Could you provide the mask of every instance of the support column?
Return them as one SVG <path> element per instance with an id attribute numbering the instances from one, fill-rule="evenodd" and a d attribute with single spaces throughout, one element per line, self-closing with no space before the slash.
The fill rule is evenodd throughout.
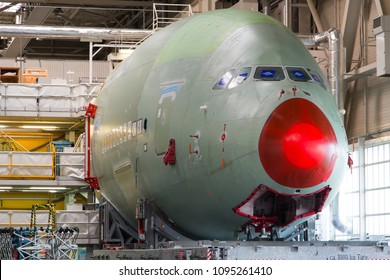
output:
<path id="1" fill-rule="evenodd" d="M 283 14 L 283 23 L 287 28 L 291 29 L 291 15 L 292 11 L 291 6 L 291 0 L 286 0 L 284 1 Z"/>
<path id="2" fill-rule="evenodd" d="M 91 85 L 92 81 L 92 77 L 93 73 L 92 69 L 93 65 L 93 43 L 91 40 L 89 43 L 89 82 Z"/>
<path id="3" fill-rule="evenodd" d="M 68 134 L 68 141 L 75 143 L 76 143 L 75 131 L 69 131 Z"/>
<path id="4" fill-rule="evenodd" d="M 75 203 L 76 199 L 75 198 L 75 193 L 69 193 L 71 194 L 66 194 L 65 197 L 64 204 L 65 202 L 64 208 L 67 210 L 82 210 L 82 204 Z"/>
<path id="5" fill-rule="evenodd" d="M 88 191 L 87 196 L 87 201 L 86 210 L 95 210 L 95 202 L 96 204 L 95 197 L 95 192 L 94 190 L 90 188 Z"/>
<path id="6" fill-rule="evenodd" d="M 366 202 L 365 195 L 365 139 L 361 137 L 358 140 L 358 144 L 359 148 L 358 152 L 359 156 L 359 236 L 361 241 L 366 240 L 366 215 L 365 206 Z"/>

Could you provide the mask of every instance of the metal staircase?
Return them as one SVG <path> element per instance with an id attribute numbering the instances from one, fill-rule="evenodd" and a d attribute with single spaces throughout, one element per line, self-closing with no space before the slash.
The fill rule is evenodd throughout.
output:
<path id="1" fill-rule="evenodd" d="M 0 132 L 1 146 L 0 151 L 24 151 L 28 152 L 28 151 L 25 147 L 2 130 L 0 130 Z"/>

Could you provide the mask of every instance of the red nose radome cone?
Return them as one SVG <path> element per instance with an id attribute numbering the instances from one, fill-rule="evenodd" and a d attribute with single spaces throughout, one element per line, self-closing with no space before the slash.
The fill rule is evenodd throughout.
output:
<path id="1" fill-rule="evenodd" d="M 321 163 L 326 155 L 326 142 L 325 138 L 320 130 L 314 125 L 310 123 L 300 123 L 292 126 L 287 132 L 283 140 L 283 148 L 286 157 L 289 162 L 298 168 L 312 168 Z"/>
<path id="2" fill-rule="evenodd" d="M 288 100 L 280 105 L 274 110 L 265 124 L 259 139 L 259 152 L 261 161 L 268 175 L 275 181 L 284 186 L 295 188 L 308 188 L 327 180 L 332 173 L 337 156 L 337 140 L 332 127 L 323 112 L 315 105 L 309 101 L 297 98 Z"/>

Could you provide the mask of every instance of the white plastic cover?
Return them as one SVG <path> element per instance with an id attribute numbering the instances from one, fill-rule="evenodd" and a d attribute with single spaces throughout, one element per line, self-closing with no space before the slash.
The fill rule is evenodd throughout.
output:
<path id="1" fill-rule="evenodd" d="M 74 177 L 82 179 L 84 179 L 84 161 L 85 157 L 84 153 L 56 153 L 59 157 L 58 163 L 60 167 L 60 176 L 65 176 Z"/>
<path id="2" fill-rule="evenodd" d="M 74 108 L 76 112 L 83 110 L 85 110 L 85 107 L 88 106 L 89 103 L 91 99 L 91 97 L 89 94 L 89 86 L 85 84 L 81 84 L 77 86 L 72 88 L 73 100 L 73 108 Z"/>
<path id="3" fill-rule="evenodd" d="M 68 227 L 72 228 L 77 227 L 80 229 L 80 233 L 76 242 L 78 244 L 95 244 L 99 243 L 99 210 L 77 211 L 59 210 L 56 214 L 56 227 Z M 9 226 L 17 228 L 20 226 L 29 227 L 31 218 L 31 210 L 0 210 L 0 226 Z M 38 227 L 42 226 L 46 228 L 48 221 L 49 210 L 36 210 L 36 223 Z"/>
<path id="4" fill-rule="evenodd" d="M 67 117 L 65 116 L 74 117 L 73 113 L 79 113 L 83 114 L 91 100 L 95 97 L 100 90 L 101 84 L 58 85 L 22 84 L 10 84 L 4 85 L 0 84 L 0 110 L 2 111 L 2 115 L 13 115 L 24 116 L 28 115 L 35 116 L 41 116 L 48 115 L 52 116 L 56 112 L 61 112 L 61 116 Z"/>
<path id="5" fill-rule="evenodd" d="M 58 211 L 56 218 L 57 227 L 78 227 L 80 231 L 79 236 L 77 242 L 78 244 L 89 243 L 93 243 L 99 240 L 99 210 L 85 211 L 71 211 L 65 210 L 67 211 Z"/>
<path id="6" fill-rule="evenodd" d="M 7 153 L 2 152 L 1 154 L 0 152 L 0 175 L 9 175 L 10 173 L 10 161 L 9 154 Z"/>
<path id="7" fill-rule="evenodd" d="M 17 176 L 24 177 L 22 176 L 29 177 L 33 176 L 48 177 L 53 176 L 53 153 L 36 153 L 14 152 L 0 152 L 0 175 Z"/>
<path id="8" fill-rule="evenodd" d="M 34 85 L 27 85 L 9 84 L 2 87 L 1 91 L 2 99 L 1 106 L 1 110 L 14 111 L 29 111 L 36 112 L 38 108 L 37 100 L 38 96 L 38 87 Z"/>
<path id="9" fill-rule="evenodd" d="M 66 112 L 71 111 L 71 91 L 69 85 L 44 85 L 39 92 L 39 107 L 41 111 L 62 112 Z"/>
<path id="10" fill-rule="evenodd" d="M 29 227 L 31 218 L 31 211 L 29 210 L 14 210 L 10 211 L 8 210 L 4 211 L 0 211 L 0 226 L 9 226 L 18 227 L 20 226 Z M 46 226 L 48 221 L 48 215 L 49 215 L 48 211 L 44 210 L 37 210 L 36 213 L 36 222 L 37 226 Z"/>

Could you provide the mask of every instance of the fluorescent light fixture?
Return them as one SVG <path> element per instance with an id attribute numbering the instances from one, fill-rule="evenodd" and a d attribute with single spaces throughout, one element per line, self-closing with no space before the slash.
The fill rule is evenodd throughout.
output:
<path id="1" fill-rule="evenodd" d="M 67 190 L 67 188 L 65 187 L 53 187 L 49 186 L 51 187 L 31 187 L 28 189 L 35 190 Z"/>
<path id="2" fill-rule="evenodd" d="M 5 12 L 15 13 L 20 8 L 21 4 L 15 4 L 17 5 L 15 5 L 11 6 L 7 9 L 3 11 Z M 0 8 L 3 8 L 10 5 L 12 4 L 9 2 L 0 2 Z"/>
<path id="3" fill-rule="evenodd" d="M 6 128 L 8 126 L 2 125 L 0 125 L 0 128 Z"/>
<path id="4" fill-rule="evenodd" d="M 54 192 L 59 192 L 54 190 L 50 190 L 48 189 L 47 191 L 41 190 L 34 190 L 28 189 L 30 190 L 25 189 L 21 190 L 18 190 L 22 192 L 37 193 L 42 193 L 51 192 L 49 193 Z"/>
<path id="5" fill-rule="evenodd" d="M 21 128 L 28 129 L 36 129 L 51 130 L 58 129 L 58 127 L 57 126 L 53 126 L 37 125 L 24 125 L 20 127 L 23 127 Z"/>
<path id="6" fill-rule="evenodd" d="M 2 186 L 1 185 L 0 190 L 8 190 L 13 188 L 14 187 L 6 186 Z"/>

